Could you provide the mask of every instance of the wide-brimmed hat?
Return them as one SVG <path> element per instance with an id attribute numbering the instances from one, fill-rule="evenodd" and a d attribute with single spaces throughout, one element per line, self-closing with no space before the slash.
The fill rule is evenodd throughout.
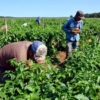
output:
<path id="1" fill-rule="evenodd" d="M 84 19 L 85 18 L 84 15 L 83 11 L 79 10 L 80 11 L 77 11 L 75 16 L 80 17 L 78 18 Z"/>
<path id="2" fill-rule="evenodd" d="M 46 58 L 47 52 L 47 47 L 45 46 L 46 45 L 41 42 L 36 40 L 36 41 L 33 42 L 31 48 L 34 54 L 34 59 L 35 59 L 37 63 L 44 63 Z"/>

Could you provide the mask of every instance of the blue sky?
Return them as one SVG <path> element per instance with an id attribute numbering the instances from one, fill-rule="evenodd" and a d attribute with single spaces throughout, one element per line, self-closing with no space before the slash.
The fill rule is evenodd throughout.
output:
<path id="1" fill-rule="evenodd" d="M 68 16 L 72 15 L 74 16 L 77 10 L 81 10 L 85 13 L 89 13 L 100 12 L 100 0 L 0 0 L 0 16 L 4 16 L 21 17 L 38 17 L 36 16 L 45 17 L 70 17 Z"/>

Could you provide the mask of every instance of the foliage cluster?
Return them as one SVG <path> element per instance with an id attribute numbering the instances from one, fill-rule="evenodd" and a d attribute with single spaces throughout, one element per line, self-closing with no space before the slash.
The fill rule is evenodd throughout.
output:
<path id="1" fill-rule="evenodd" d="M 87 19 L 85 20 L 83 32 L 81 34 L 81 40 L 79 45 L 79 49 L 77 51 L 73 51 L 73 54 L 71 60 L 66 60 L 66 64 L 59 68 L 58 69 L 58 64 L 54 65 L 55 62 L 56 64 L 56 60 L 51 58 L 54 57 L 56 58 L 56 54 L 58 50 L 64 50 L 66 43 L 65 38 L 65 34 L 61 29 L 62 24 L 63 24 L 66 19 L 42 19 L 42 25 L 37 25 L 34 21 L 34 19 L 10 19 L 12 20 L 8 20 L 8 25 L 9 27 L 8 34 L 7 34 L 3 31 L 0 32 L 0 40 L 1 38 L 0 45 L 1 47 L 6 44 L 17 41 L 26 40 L 33 41 L 34 39 L 38 39 L 44 42 L 48 46 L 49 50 L 49 52 L 47 58 L 46 63 L 42 65 L 36 64 L 32 62 L 30 67 L 28 67 L 22 62 L 18 63 L 14 60 L 11 60 L 11 63 L 16 67 L 16 71 L 7 71 L 5 72 L 5 76 L 7 76 L 11 79 L 6 80 L 5 84 L 1 84 L 0 87 L 0 99 L 3 100 L 100 100 L 100 44 L 98 43 L 98 39 L 100 28 L 99 19 Z M 26 21 L 26 20 L 30 22 L 29 26 L 25 27 L 23 27 L 20 25 Z M 94 33 L 98 33 L 95 37 Z M 44 27 L 44 23 L 45 21 L 45 25 Z M 91 41 L 87 40 L 91 39 Z"/>

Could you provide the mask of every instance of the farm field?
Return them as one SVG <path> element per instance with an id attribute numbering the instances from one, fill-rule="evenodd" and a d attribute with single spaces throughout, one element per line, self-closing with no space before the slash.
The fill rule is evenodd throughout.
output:
<path id="1" fill-rule="evenodd" d="M 39 40 L 43 42 L 47 45 L 48 49 L 47 59 L 45 64 L 36 64 L 32 62 L 30 67 L 25 67 L 25 65 L 22 61 L 18 64 L 14 59 L 10 62 L 17 67 L 15 72 L 10 71 L 6 71 L 5 75 L 11 76 L 11 80 L 6 80 L 5 84 L 0 84 L 0 100 L 100 100 L 100 45 L 98 40 L 100 36 L 100 19 L 98 18 L 85 18 L 84 21 L 84 25 L 82 33 L 80 35 L 81 37 L 78 50 L 77 51 L 73 51 L 72 59 L 70 60 L 66 60 L 66 63 L 61 66 L 59 64 L 64 61 L 65 57 L 66 43 L 65 34 L 63 30 L 61 28 L 63 24 L 67 19 L 68 18 L 41 18 L 41 24 L 39 25 L 36 23 L 34 18 L 10 18 L 6 19 L 8 27 L 7 33 L 6 34 L 6 30 L 0 30 L 0 48 L 7 44 L 18 41 L 25 41 L 23 40 L 30 41 Z M 0 18 L 0 26 L 4 25 L 4 19 Z M 28 23 L 26 27 L 23 26 L 22 27 L 23 23 Z"/>

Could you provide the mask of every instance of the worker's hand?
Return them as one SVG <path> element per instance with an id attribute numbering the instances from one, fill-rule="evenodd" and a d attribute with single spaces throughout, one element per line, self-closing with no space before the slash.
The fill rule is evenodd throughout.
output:
<path id="1" fill-rule="evenodd" d="M 79 28 L 74 28 L 76 29 L 71 30 L 72 33 L 77 34 L 81 31 L 80 30 Z"/>
<path id="2" fill-rule="evenodd" d="M 30 66 L 30 60 L 27 60 L 26 63 L 27 66 Z"/>

